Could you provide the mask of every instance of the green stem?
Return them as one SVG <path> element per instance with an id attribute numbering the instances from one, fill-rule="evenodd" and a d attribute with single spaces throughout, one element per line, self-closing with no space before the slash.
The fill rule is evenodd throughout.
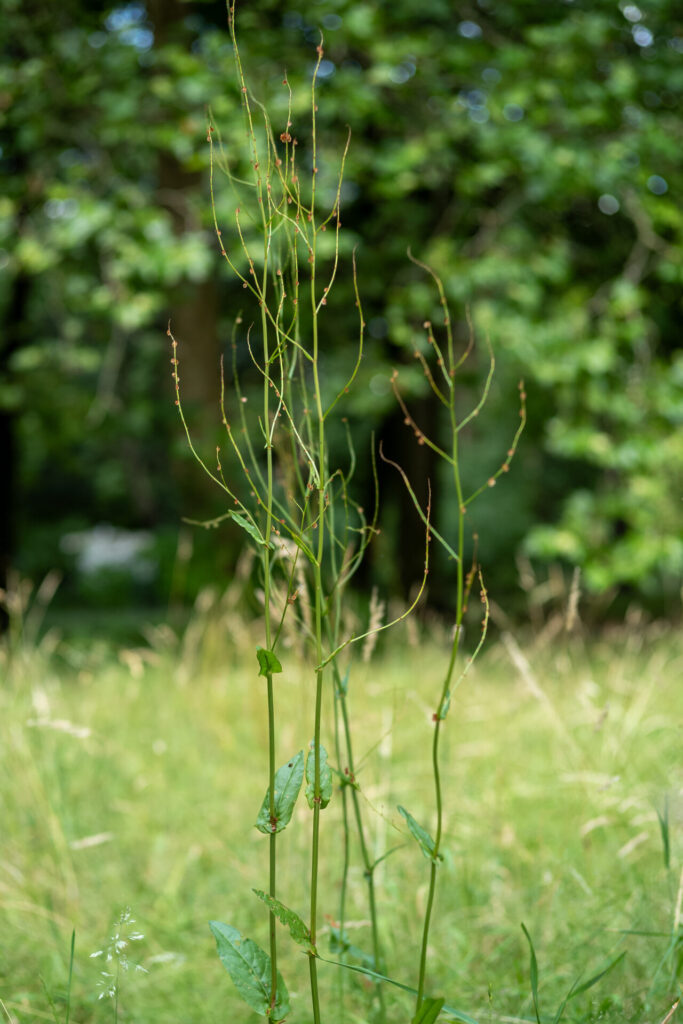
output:
<path id="1" fill-rule="evenodd" d="M 314 1024 L 320 1024 L 319 996 L 317 976 L 317 958 L 314 956 L 309 956 L 309 968 L 311 992 L 314 1020 Z"/>
<path id="2" fill-rule="evenodd" d="M 442 722 L 441 713 L 448 696 L 457 657 L 462 629 L 464 602 L 464 574 L 463 570 L 464 548 L 464 509 L 458 457 L 458 437 L 455 410 L 454 387 L 451 383 L 449 404 L 452 434 L 452 463 L 458 507 L 458 526 L 456 598 L 456 615 L 455 630 L 448 667 L 445 676 L 436 713 L 436 719 L 432 747 L 432 761 L 436 806 L 436 827 L 421 947 L 416 1004 L 416 1014 L 420 1009 L 424 995 L 427 960 L 427 953 L 432 912 L 435 898 L 438 860 L 442 836 L 443 820 L 443 810 L 439 756 L 439 741 Z M 453 356 L 450 351 L 451 365 Z"/>
<path id="3" fill-rule="evenodd" d="M 368 903 L 371 925 L 371 931 L 374 966 L 377 973 L 382 973 L 384 966 L 380 943 L 374 879 L 374 864 L 371 860 L 366 840 L 358 790 L 352 786 L 351 796 L 364 869 L 364 874 L 368 887 Z M 339 680 L 337 680 L 337 693 L 342 719 L 348 771 L 350 780 L 355 782 L 355 768 L 347 701 Z M 382 987 L 379 982 L 376 987 L 379 1003 L 379 1020 L 383 1023 L 386 1019 L 386 1009 Z"/>
<path id="4" fill-rule="evenodd" d="M 332 493 L 328 511 L 330 543 L 330 560 L 332 577 L 336 587 L 332 604 L 328 595 L 326 621 L 326 631 L 329 645 L 333 649 L 337 646 L 341 623 L 341 588 L 337 587 L 340 574 L 336 551 L 337 535 L 336 505 Z M 341 954 L 346 918 L 346 906 L 350 860 L 350 830 L 347 786 L 341 786 L 343 841 L 343 857 L 340 890 L 338 923 Z M 342 763 L 342 751 L 340 729 L 340 703 L 345 693 L 337 663 L 333 662 L 333 672 L 335 699 L 334 704 L 334 736 L 336 763 L 339 768 Z M 339 1024 L 343 1024 L 345 1018 L 344 997 L 345 971 L 340 971 L 339 976 Z M 349 531 L 345 530 L 344 541 Z M 335 609 L 332 617 L 331 607 Z"/>
<path id="5" fill-rule="evenodd" d="M 275 781 L 275 753 L 273 688 L 272 675 L 268 673 L 267 681 L 268 721 L 269 743 L 269 815 L 271 823 L 275 817 L 274 791 Z M 275 1005 L 277 990 L 277 948 L 276 919 L 274 914 L 271 910 L 269 917 L 269 942 L 271 965 L 271 1006 Z M 271 832 L 269 839 L 269 893 L 272 898 L 276 899 L 276 832 Z"/>
<path id="6" fill-rule="evenodd" d="M 346 902 L 350 861 L 350 833 L 348 807 L 348 795 L 346 786 L 341 786 L 343 837 L 343 858 L 339 905 L 339 926 L 340 948 L 344 930 L 346 915 Z M 341 741 L 340 737 L 338 700 L 336 699 L 334 709 L 335 752 L 337 765 L 341 765 Z M 339 1004 L 340 1024 L 344 1021 L 344 973 L 342 970 L 339 974 Z M 335 691 L 338 699 L 340 695 L 340 687 L 336 671 L 335 673 Z"/>
<path id="7" fill-rule="evenodd" d="M 268 323 L 266 312 L 266 299 L 268 263 L 267 229 L 264 220 L 264 265 L 262 283 L 262 303 L 261 307 L 264 362 L 263 401 L 264 430 L 266 437 L 267 483 L 264 568 L 264 606 L 266 647 L 270 651 L 272 643 L 270 615 L 271 593 L 271 552 L 270 545 L 273 517 L 273 462 L 272 447 L 269 437 L 269 393 L 270 385 L 269 362 Z M 275 718 L 272 674 L 267 673 L 267 687 L 269 762 L 269 815 L 271 824 L 275 818 Z M 274 913 L 269 911 L 269 942 L 271 973 L 271 1009 L 275 1006 L 277 995 L 277 944 L 276 921 Z M 269 894 L 272 899 L 276 899 L 276 873 L 277 841 L 275 832 L 271 832 L 269 839 Z"/>
<path id="8" fill-rule="evenodd" d="M 323 588 L 322 569 L 324 553 L 325 525 L 325 431 L 319 372 L 318 315 L 316 297 L 316 246 L 315 195 L 316 172 L 315 91 L 315 74 L 312 89 L 312 153 L 313 159 L 312 194 L 310 214 L 312 239 L 310 292 L 312 316 L 313 357 L 312 362 L 316 413 L 318 422 L 318 546 L 314 577 L 315 597 L 315 629 L 317 664 L 322 665 Z M 316 673 L 316 686 L 314 736 L 314 782 L 313 827 L 311 856 L 310 923 L 311 943 L 315 948 L 317 933 L 317 907 L 319 864 L 320 804 L 320 741 L 323 681 L 324 671 L 320 667 Z M 320 1012 L 317 979 L 317 966 L 315 958 L 311 956 L 309 960 L 314 1024 L 320 1024 Z"/>
<path id="9" fill-rule="evenodd" d="M 371 925 L 373 957 L 376 971 L 381 972 L 384 967 L 380 943 L 375 893 L 374 872 L 375 865 L 371 860 L 367 846 L 358 790 L 354 786 L 351 790 L 351 796 L 364 869 L 364 874 L 368 887 L 368 903 Z M 339 711 L 341 714 L 346 752 L 346 765 L 351 782 L 355 781 L 355 769 L 347 698 L 336 661 L 332 662 L 335 687 L 335 743 L 338 767 L 342 765 L 341 746 L 339 734 Z M 343 588 L 349 577 L 339 585 L 341 577 L 337 565 L 334 543 L 332 543 L 330 556 L 334 585 L 333 602 L 335 611 L 333 628 L 329 611 L 330 597 L 326 617 L 327 638 L 330 649 L 335 650 L 338 646 Z M 349 830 L 347 796 L 347 786 L 342 787 L 344 843 L 344 859 L 340 899 L 340 939 L 344 931 L 346 896 L 349 865 Z M 382 983 L 376 983 L 376 992 L 379 1004 L 378 1024 L 386 1024 L 386 1011 Z M 335 503 L 331 496 L 328 514 L 330 539 L 335 542 Z M 348 537 L 348 513 L 346 492 L 344 489 L 346 517 L 343 547 L 345 551 Z"/>
<path id="10" fill-rule="evenodd" d="M 311 857 L 310 908 L 310 925 L 311 943 L 315 948 L 317 936 L 317 906 L 319 863 L 320 801 L 320 745 L 323 669 L 318 669 L 316 676 L 316 690 L 314 736 L 314 782 L 313 825 Z M 316 648 L 319 659 L 318 665 L 322 659 L 322 584 L 320 566 L 322 551 L 319 547 L 319 561 L 315 568 L 316 616 Z M 317 967 L 315 957 L 311 956 L 309 960 L 311 983 L 311 992 L 314 1024 L 320 1024 L 320 1013 L 317 980 Z M 324 520 L 321 512 L 318 523 L 321 541 Z"/>
<path id="11" fill-rule="evenodd" d="M 351 793 L 365 875 L 367 881 L 372 940 L 375 969 L 378 973 L 382 973 L 383 967 L 383 958 L 381 952 L 375 896 L 374 877 L 374 865 L 371 860 L 366 841 L 359 796 L 357 789 L 352 788 Z M 341 706 L 347 752 L 348 767 L 351 779 L 355 781 L 355 769 L 346 697 L 342 695 Z M 381 985 L 378 989 L 379 994 L 382 1018 L 386 1015 Z"/>

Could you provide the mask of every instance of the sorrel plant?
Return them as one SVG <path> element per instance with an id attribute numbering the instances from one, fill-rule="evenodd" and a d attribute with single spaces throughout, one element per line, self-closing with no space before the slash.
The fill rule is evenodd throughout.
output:
<path id="1" fill-rule="evenodd" d="M 346 594 L 377 528 L 378 492 L 374 445 L 370 456 L 375 487 L 374 509 L 369 519 L 350 493 L 357 459 L 347 419 L 340 417 L 348 445 L 347 465 L 332 467 L 328 428 L 331 416 L 343 412 L 344 399 L 355 384 L 363 355 L 365 326 L 353 253 L 352 274 L 358 321 L 357 351 L 342 388 L 330 394 L 321 376 L 321 318 L 326 314 L 340 264 L 340 197 L 350 134 L 345 146 L 331 203 L 319 185 L 316 86 L 324 45 L 320 42 L 310 88 L 309 174 L 302 174 L 292 114 L 292 94 L 286 75 L 283 82 L 288 98 L 286 122 L 273 129 L 268 112 L 247 87 L 235 32 L 235 5 L 229 2 L 228 15 L 248 148 L 249 178 L 239 178 L 228 159 L 218 128 L 209 118 L 211 207 L 219 251 L 257 308 L 256 326 L 237 314 L 234 321 L 230 380 L 221 364 L 220 412 L 227 445 L 239 470 L 237 484 L 224 473 L 220 445 L 213 466 L 195 448 L 181 401 L 178 343 L 169 328 L 177 405 L 192 453 L 230 502 L 230 510 L 207 526 L 229 518 L 247 534 L 259 557 L 263 597 L 263 643 L 256 652 L 259 674 L 265 681 L 268 734 L 268 785 L 255 825 L 269 839 L 269 891 L 253 890 L 269 911 L 269 953 L 228 924 L 211 922 L 220 957 L 242 997 L 257 1012 L 276 1022 L 284 1020 L 291 1010 L 287 988 L 278 968 L 278 919 L 308 956 L 313 1024 L 321 1022 L 318 961 L 366 974 L 374 984 L 373 1018 L 386 1022 L 382 985 L 392 983 L 416 996 L 415 1022 L 430 1024 L 443 1009 L 464 1022 L 472 1019 L 438 999 L 425 996 L 428 942 L 442 842 L 443 797 L 439 763 L 439 736 L 455 688 L 484 642 L 488 617 L 487 596 L 476 560 L 465 573 L 465 513 L 472 500 L 509 468 L 524 422 L 523 388 L 520 426 L 500 470 L 469 497 L 461 492 L 459 433 L 480 411 L 487 398 L 493 372 L 493 357 L 481 400 L 467 416 L 457 419 L 455 378 L 472 345 L 458 359 L 443 286 L 433 273 L 444 311 L 445 349 L 440 348 L 430 324 L 425 325 L 438 370 L 432 371 L 429 353 L 416 350 L 433 393 L 448 410 L 452 437 L 448 451 L 422 433 L 410 416 L 393 377 L 394 392 L 420 444 L 426 444 L 450 464 L 460 513 L 453 545 L 432 526 L 430 501 L 420 502 L 403 470 L 398 467 L 424 524 L 424 576 L 412 603 L 390 623 L 371 622 L 367 630 L 355 634 L 347 627 Z M 350 666 L 341 664 L 351 645 L 404 619 L 418 603 L 425 587 L 432 536 L 443 546 L 456 565 L 455 629 L 448 663 L 436 703 L 432 749 L 436 810 L 434 839 L 403 806 L 398 809 L 431 867 L 416 989 L 387 976 L 381 944 L 374 875 L 379 860 L 373 860 L 355 769 L 348 689 Z M 275 676 L 284 671 L 280 658 L 284 628 L 293 617 L 307 641 L 316 688 L 311 743 L 278 765 Z M 344 852 L 337 925 L 332 930 L 332 948 L 340 960 L 327 960 L 318 949 L 321 814 L 332 799 L 335 778 L 341 795 Z M 288 826 L 303 782 L 311 813 L 309 910 L 307 922 L 278 897 L 278 835 Z M 345 927 L 348 878 L 352 835 L 357 837 L 366 882 L 372 946 L 371 967 L 349 963 Z M 467 599 L 477 578 L 484 607 L 481 639 L 457 678 L 456 672 Z M 231 244 L 225 241 L 216 205 L 216 174 L 224 175 L 237 197 Z M 260 410 L 253 416 L 240 377 L 240 345 L 260 382 Z M 334 697 L 333 723 L 323 722 L 324 697 L 329 677 Z M 331 765 L 321 736 L 333 731 L 336 766 Z"/>

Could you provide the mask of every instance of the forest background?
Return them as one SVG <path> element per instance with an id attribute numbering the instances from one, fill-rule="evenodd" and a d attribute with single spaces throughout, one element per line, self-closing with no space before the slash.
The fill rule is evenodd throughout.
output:
<path id="1" fill-rule="evenodd" d="M 338 280 L 332 314 L 321 322 L 325 379 L 341 383 L 356 350 L 356 320 L 349 254 L 356 247 L 368 342 L 356 387 L 344 409 L 356 440 L 359 500 L 372 501 L 371 435 L 383 440 L 422 496 L 431 479 L 436 522 L 447 535 L 454 501 L 428 448 L 418 448 L 388 383 L 395 367 L 419 425 L 438 434 L 439 420 L 412 348 L 426 318 L 439 322 L 438 297 L 406 249 L 439 271 L 464 345 L 470 308 L 477 344 L 461 384 L 465 409 L 487 376 L 489 338 L 498 364 L 486 417 L 471 428 L 462 454 L 464 479 L 497 468 L 518 422 L 517 379 L 526 379 L 529 423 L 511 472 L 477 504 L 475 521 L 488 588 L 508 616 L 524 614 L 523 593 L 545 579 L 557 597 L 577 566 L 581 571 L 585 615 L 600 623 L 636 606 L 657 617 L 677 613 L 683 564 L 683 353 L 680 344 L 683 266 L 682 150 L 683 20 L 674 2 L 498 0 L 398 0 L 394 2 L 245 0 L 238 11 L 242 56 L 255 97 L 285 112 L 284 70 L 294 90 L 294 132 L 306 137 L 308 89 L 322 30 L 326 46 L 318 77 L 321 190 L 334 180 L 349 125 L 352 136 L 341 200 L 346 271 Z M 208 182 L 207 107 L 230 154 L 243 152 L 243 123 L 223 2 L 164 0 L 113 5 L 1 0 L 0 193 L 0 587 L 11 569 L 38 581 L 51 569 L 63 574 L 56 609 L 188 606 L 207 583 L 229 582 L 244 535 L 229 524 L 207 533 L 182 521 L 221 515 L 221 498 L 192 463 L 175 409 L 166 326 L 169 316 L 183 351 L 183 400 L 199 445 L 212 452 L 221 429 L 218 401 L 220 355 L 229 356 L 233 321 L 248 303 L 226 267 L 213 234 Z M 367 572 L 386 595 L 405 596 L 422 572 L 419 522 L 396 474 L 381 473 L 382 525 Z M 449 567 L 434 565 L 430 578 L 430 604 L 449 607 Z M 217 212 L 227 238 L 237 200 L 226 178 L 216 190 Z M 244 313 L 242 343 L 253 311 Z"/>

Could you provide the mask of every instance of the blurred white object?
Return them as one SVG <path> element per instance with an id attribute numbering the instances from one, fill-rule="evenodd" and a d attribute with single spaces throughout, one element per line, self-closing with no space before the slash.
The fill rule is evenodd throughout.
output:
<path id="1" fill-rule="evenodd" d="M 92 575 L 104 569 L 112 569 L 130 573 L 137 581 L 144 582 L 152 579 L 156 571 L 156 562 L 147 552 L 155 539 L 150 531 L 131 531 L 115 527 L 104 522 L 88 530 L 74 532 L 63 535 L 60 541 L 60 548 L 68 554 L 75 555 L 77 569 L 85 575 Z"/>

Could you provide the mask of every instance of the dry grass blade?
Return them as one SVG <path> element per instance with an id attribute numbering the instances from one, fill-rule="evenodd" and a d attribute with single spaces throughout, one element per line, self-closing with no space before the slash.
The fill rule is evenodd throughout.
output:
<path id="1" fill-rule="evenodd" d="M 659 1024 L 670 1024 L 676 1012 L 680 1005 L 681 1001 L 679 998 L 671 1007 L 667 1014 Z"/>

